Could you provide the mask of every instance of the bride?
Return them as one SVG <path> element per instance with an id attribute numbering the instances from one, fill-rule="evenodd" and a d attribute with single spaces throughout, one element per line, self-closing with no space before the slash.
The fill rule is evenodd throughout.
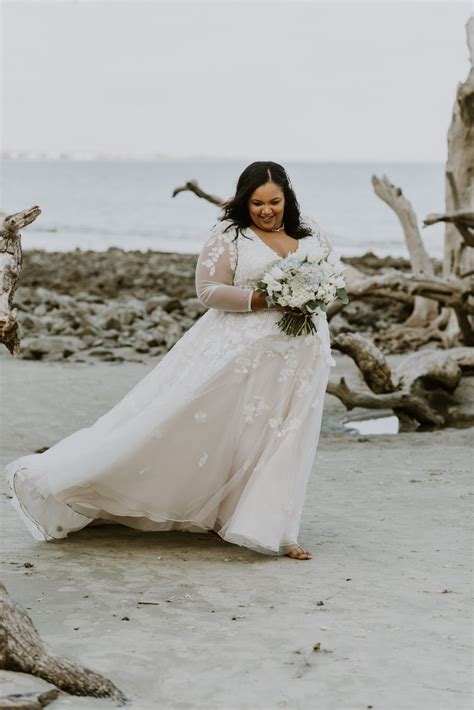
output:
<path id="1" fill-rule="evenodd" d="M 208 531 L 217 538 L 267 554 L 286 555 L 303 561 L 312 555 L 297 543 L 307 483 L 315 458 L 330 367 L 336 364 L 331 355 L 328 323 L 324 312 L 312 315 L 318 334 L 293 337 L 282 332 L 277 325 L 283 306 L 268 307 L 264 298 L 254 289 L 269 263 L 292 252 L 308 253 L 313 247 L 333 249 L 314 220 L 302 221 L 296 196 L 284 168 L 275 162 L 253 162 L 240 174 L 235 195 L 224 204 L 224 212 L 203 243 L 196 267 L 196 295 L 208 309 L 140 382 L 92 425 L 72 433 L 41 454 L 26 455 L 7 464 L 5 474 L 15 508 L 35 539 L 43 541 L 61 538 L 88 525 L 115 522 L 143 531 L 176 530 L 191 532 Z"/>

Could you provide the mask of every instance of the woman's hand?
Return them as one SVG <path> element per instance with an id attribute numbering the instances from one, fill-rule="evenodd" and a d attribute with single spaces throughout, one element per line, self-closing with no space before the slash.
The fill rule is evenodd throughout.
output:
<path id="1" fill-rule="evenodd" d="M 252 311 L 266 309 L 275 309 L 285 313 L 292 313 L 301 315 L 301 311 L 296 308 L 292 308 L 288 306 L 284 306 L 277 304 L 270 306 L 268 306 L 264 296 L 259 291 L 254 291 L 252 295 L 251 309 Z"/>

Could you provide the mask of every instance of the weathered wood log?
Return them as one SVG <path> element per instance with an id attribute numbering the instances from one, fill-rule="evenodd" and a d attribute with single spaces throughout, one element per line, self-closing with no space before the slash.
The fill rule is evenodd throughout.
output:
<path id="1" fill-rule="evenodd" d="M 474 211 L 474 179 L 473 175 L 474 155 L 474 142 L 472 138 L 474 130 L 474 20 L 472 16 L 466 25 L 467 40 L 470 56 L 470 69 L 466 80 L 458 85 L 448 135 L 448 155 L 446 167 L 446 192 L 445 213 L 449 214 L 461 210 Z M 447 221 L 445 232 L 443 274 L 447 279 L 451 274 L 462 279 L 462 274 L 474 272 L 474 251 L 459 229 L 458 223 Z"/>
<path id="2" fill-rule="evenodd" d="M 203 190 L 198 184 L 196 180 L 191 180 L 182 185 L 177 187 L 173 190 L 172 197 L 174 197 L 178 194 L 185 191 L 191 191 L 198 197 L 206 200 L 213 204 L 221 206 L 224 202 L 224 200 L 218 196 L 212 195 Z"/>
<path id="3" fill-rule="evenodd" d="M 20 341 L 18 333 L 17 312 L 13 307 L 13 296 L 18 284 L 22 266 L 21 236 L 19 230 L 31 223 L 38 217 L 42 210 L 37 206 L 30 208 L 6 217 L 0 230 L 0 342 L 6 346 L 10 353 L 17 354 L 20 348 Z"/>
<path id="4" fill-rule="evenodd" d="M 453 309 L 457 319 L 459 331 L 462 337 L 463 343 L 468 346 L 474 345 L 474 329 L 468 317 L 474 313 L 473 288 L 473 279 L 458 279 L 452 276 L 449 280 L 434 275 L 425 277 L 406 274 L 394 269 L 389 269 L 385 274 L 369 277 L 349 286 L 347 290 L 350 300 L 373 294 L 395 298 L 397 293 L 408 293 L 411 297 L 419 295 L 438 302 L 445 307 Z M 402 336 L 409 332 L 414 326 L 406 326 L 406 322 L 393 328 L 387 333 L 388 337 Z M 427 328 L 433 336 L 433 322 L 441 323 L 443 319 L 437 316 L 434 320 L 422 326 Z M 332 316 L 337 312 L 336 308 L 330 307 L 327 312 Z M 439 331 L 439 339 L 444 341 L 443 334 Z"/>
<path id="5" fill-rule="evenodd" d="M 434 213 L 429 215 L 424 219 L 423 224 L 427 226 L 440 222 L 459 224 L 474 229 L 474 211 L 471 209 L 458 209 L 448 213 L 438 214 Z"/>
<path id="6" fill-rule="evenodd" d="M 470 209 L 457 209 L 447 213 L 440 214 L 436 213 L 429 214 L 424 220 L 423 223 L 425 227 L 441 222 L 454 224 L 466 245 L 470 247 L 474 247 L 474 212 Z M 459 274 L 463 277 L 464 273 Z"/>
<path id="7" fill-rule="evenodd" d="M 450 351 L 435 350 L 431 351 L 423 350 L 409 355 L 401 361 L 395 370 L 394 375 L 399 388 L 411 391 L 418 384 L 433 386 L 449 391 L 454 391 L 462 378 L 462 372 L 455 358 L 451 357 Z"/>
<path id="8" fill-rule="evenodd" d="M 1 697 L 0 698 L 0 710 L 41 710 L 41 708 L 45 707 L 58 698 L 60 691 L 55 688 L 38 693 L 16 693 Z"/>
<path id="9" fill-rule="evenodd" d="M 404 196 L 402 190 L 391 183 L 385 175 L 381 178 L 373 174 L 372 183 L 376 195 L 392 208 L 401 223 L 407 248 L 409 253 L 413 273 L 416 277 L 434 275 L 434 269 L 428 254 L 425 249 L 418 227 L 416 215 L 409 200 Z M 439 307 L 434 301 L 418 295 L 415 298 L 414 309 L 404 324 L 407 327 L 425 325 L 438 315 Z"/>
<path id="10" fill-rule="evenodd" d="M 44 679 L 63 691 L 76 695 L 95 697 L 112 698 L 122 704 L 126 702 L 125 695 L 110 680 L 95 672 L 55 653 L 43 642 L 26 610 L 10 597 L 4 585 L 0 582 L 0 603 L 1 607 L 0 628 L 0 669 L 24 672 Z"/>
<path id="11" fill-rule="evenodd" d="M 349 333 L 342 333 L 332 339 L 332 347 L 352 357 L 362 375 L 364 380 L 372 391 L 377 394 L 394 392 L 396 388 L 391 377 L 391 371 L 386 359 L 382 352 L 370 341 L 359 334 Z"/>
<path id="12" fill-rule="evenodd" d="M 358 407 L 373 409 L 386 409 L 401 410 L 420 423 L 441 426 L 445 423 L 445 419 L 422 398 L 409 392 L 402 390 L 396 392 L 377 395 L 368 390 L 349 388 L 343 376 L 338 383 L 328 382 L 327 392 L 339 398 L 348 410 Z"/>
<path id="13" fill-rule="evenodd" d="M 474 348 L 466 347 L 454 348 L 450 350 L 425 350 L 407 355 L 392 371 L 382 352 L 372 343 L 360 335 L 345 333 L 334 338 L 334 344 L 336 348 L 348 354 L 356 364 L 367 388 L 359 386 L 350 387 L 344 378 L 337 382 L 329 382 L 327 392 L 339 398 L 348 410 L 358 407 L 370 409 L 390 409 L 402 420 L 412 420 L 421 424 L 441 427 L 458 422 L 474 421 L 474 406 L 457 401 L 454 395 L 463 375 L 474 373 Z M 374 371 L 374 376 L 369 372 L 372 367 Z"/>

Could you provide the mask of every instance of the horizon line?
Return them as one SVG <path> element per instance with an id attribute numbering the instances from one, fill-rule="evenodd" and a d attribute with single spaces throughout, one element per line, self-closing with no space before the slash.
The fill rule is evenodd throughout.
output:
<path id="1" fill-rule="evenodd" d="M 87 162 L 101 161 L 120 162 L 193 161 L 212 162 L 226 161 L 230 162 L 253 161 L 254 159 L 247 156 L 238 157 L 232 156 L 192 155 L 176 155 L 160 153 L 118 153 L 95 151 L 46 151 L 24 150 L 7 150 L 0 153 L 1 160 L 13 161 L 38 162 L 42 161 Z M 445 163 L 446 159 L 425 159 L 421 158 L 403 159 L 390 157 L 380 158 L 318 158 L 314 157 L 308 158 L 296 158 L 286 157 L 279 160 L 291 163 L 410 163 L 436 164 Z"/>

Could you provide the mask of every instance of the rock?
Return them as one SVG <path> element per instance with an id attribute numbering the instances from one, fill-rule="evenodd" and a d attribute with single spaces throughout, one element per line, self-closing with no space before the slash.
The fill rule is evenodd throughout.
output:
<path id="1" fill-rule="evenodd" d="M 146 310 L 148 314 L 152 313 L 155 309 L 160 308 L 164 309 L 164 305 L 168 303 L 170 299 L 165 295 L 159 295 L 148 298 L 145 304 Z"/>
<path id="2" fill-rule="evenodd" d="M 103 361 L 113 361 L 118 359 L 115 354 L 114 350 L 103 348 L 97 348 L 95 349 L 87 350 L 85 354 L 89 357 Z"/>
<path id="3" fill-rule="evenodd" d="M 55 686 L 40 678 L 21 672 L 1 670 L 0 697 L 0 707 L 5 709 L 9 708 L 34 707 L 34 700 L 36 699 L 38 708 L 49 705 L 47 704 L 60 695 L 60 691 Z M 21 703 L 23 698 L 24 704 Z"/>
<path id="4" fill-rule="evenodd" d="M 119 311 L 119 320 L 123 325 L 128 326 L 132 324 L 137 316 L 137 313 L 133 309 L 125 308 Z"/>
<path id="5" fill-rule="evenodd" d="M 45 316 L 48 311 L 46 304 L 42 303 L 41 304 L 35 307 L 33 311 L 35 315 L 40 316 Z"/>
<path id="6" fill-rule="evenodd" d="M 106 330 L 104 333 L 104 337 L 108 340 L 116 340 L 120 337 L 120 333 L 119 331 L 114 329 L 109 329 L 111 330 Z"/>
<path id="7" fill-rule="evenodd" d="M 45 360 L 59 360 L 64 359 L 73 353 L 85 347 L 80 338 L 72 336 L 63 337 L 53 336 L 42 336 L 40 337 L 31 337 L 23 338 L 19 355 L 20 359 Z"/>
<path id="8" fill-rule="evenodd" d="M 110 330 L 121 331 L 122 325 L 120 319 L 115 316 L 107 316 L 101 323 L 103 330 Z"/>
<path id="9" fill-rule="evenodd" d="M 190 317 L 195 320 L 202 315 L 208 310 L 197 298 L 189 298 L 184 301 L 184 310 L 186 314 Z"/>
<path id="10" fill-rule="evenodd" d="M 177 310 L 183 310 L 183 306 L 181 300 L 177 298 L 170 298 L 166 304 L 163 307 L 166 312 L 170 313 Z"/>
<path id="11" fill-rule="evenodd" d="M 158 306 L 149 316 L 149 320 L 154 324 L 166 327 L 171 326 L 175 324 L 175 319 L 159 307 Z"/>
<path id="12" fill-rule="evenodd" d="M 42 318 L 36 314 L 19 311 L 17 316 L 17 320 L 20 326 L 22 332 L 40 332 L 43 326 Z"/>
<path id="13" fill-rule="evenodd" d="M 123 347 L 118 347 L 113 350 L 114 358 L 119 360 L 131 362 L 136 362 L 141 363 L 145 361 L 136 351 L 134 347 L 130 346 L 121 346 Z"/>
<path id="14" fill-rule="evenodd" d="M 182 330 L 177 324 L 173 324 L 168 330 L 165 337 L 166 346 L 169 349 L 180 339 L 183 334 Z"/>

